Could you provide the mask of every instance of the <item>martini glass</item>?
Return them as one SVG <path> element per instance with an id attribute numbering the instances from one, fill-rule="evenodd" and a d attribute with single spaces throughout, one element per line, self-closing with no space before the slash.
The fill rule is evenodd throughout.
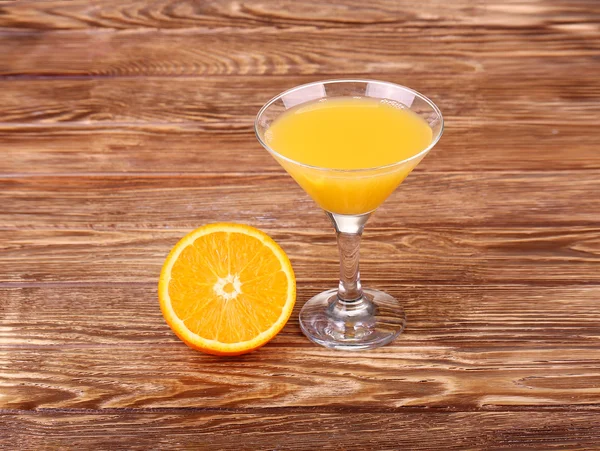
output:
<path id="1" fill-rule="evenodd" d="M 406 323 L 405 313 L 399 301 L 388 294 L 378 290 L 362 287 L 359 270 L 359 249 L 362 232 L 371 214 L 396 188 L 418 164 L 440 139 L 443 129 L 443 120 L 441 112 L 433 102 L 414 90 L 393 83 L 370 80 L 332 80 L 311 83 L 295 87 L 278 95 L 265 104 L 258 114 L 255 123 L 255 132 L 260 143 L 325 211 L 335 227 L 340 256 L 340 279 L 338 287 L 318 294 L 306 302 L 300 313 L 300 325 L 303 332 L 310 340 L 325 347 L 342 350 L 361 350 L 377 348 L 391 342 L 404 330 Z M 425 120 L 432 130 L 432 140 L 429 146 L 411 157 L 384 166 L 355 169 L 334 169 L 311 166 L 291 159 L 269 147 L 269 128 L 277 118 L 291 108 L 307 103 L 334 97 L 354 97 L 378 99 L 399 108 L 409 109 Z"/>

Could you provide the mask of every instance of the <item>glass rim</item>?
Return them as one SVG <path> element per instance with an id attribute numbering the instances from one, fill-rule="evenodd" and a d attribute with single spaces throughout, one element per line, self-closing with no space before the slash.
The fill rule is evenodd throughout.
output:
<path id="1" fill-rule="evenodd" d="M 274 156 L 295 165 L 314 170 L 323 171 L 345 173 L 357 173 L 385 169 L 402 165 L 410 161 L 426 154 L 435 146 L 442 136 L 444 129 L 444 119 L 440 110 L 434 102 L 424 95 L 415 90 L 403 85 L 391 82 L 369 79 L 330 79 L 302 84 L 289 89 L 278 94 L 263 105 L 257 114 L 254 123 L 254 128 L 255 134 L 260 144 L 270 153 Z M 316 166 L 305 164 L 285 156 L 272 149 L 261 137 L 258 130 L 259 125 L 259 121 L 263 114 L 272 104 L 286 95 L 298 90 L 312 86 L 322 84 L 332 84 L 334 83 L 374 83 L 391 86 L 412 93 L 430 106 L 437 115 L 440 121 L 440 128 L 432 142 L 425 149 L 410 157 L 393 163 L 376 167 L 352 169 L 339 169 Z"/>

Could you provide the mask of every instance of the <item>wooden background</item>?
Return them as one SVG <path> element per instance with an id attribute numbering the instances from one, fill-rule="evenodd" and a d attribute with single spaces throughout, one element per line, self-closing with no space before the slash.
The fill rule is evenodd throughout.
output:
<path id="1" fill-rule="evenodd" d="M 24 1 L 0 4 L 0 449 L 171 449 L 192 447 L 210 449 L 593 449 L 600 440 L 600 4 L 595 0 L 330 1 L 58 0 Z M 304 82 L 348 76 L 376 78 L 405 84 L 430 96 L 444 112 L 447 128 L 441 142 L 371 220 L 364 237 L 363 282 L 402 298 L 409 320 L 408 330 L 391 346 L 355 355 L 316 347 L 302 336 L 295 313 L 280 335 L 258 352 L 237 358 L 216 358 L 192 351 L 175 338 L 160 315 L 157 299 L 157 276 L 167 252 L 186 231 L 212 221 L 237 221 L 257 226 L 273 236 L 289 254 L 298 278 L 298 304 L 336 283 L 337 257 L 333 232 L 324 215 L 256 142 L 251 123 L 262 103 L 281 91 Z"/>

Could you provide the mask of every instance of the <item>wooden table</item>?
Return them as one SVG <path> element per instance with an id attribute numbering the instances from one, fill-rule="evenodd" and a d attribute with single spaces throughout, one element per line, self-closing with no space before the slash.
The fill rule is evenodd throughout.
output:
<path id="1" fill-rule="evenodd" d="M 337 1 L 52 0 L 0 2 L 0 449 L 375 449 L 593 449 L 600 443 L 600 7 L 596 0 L 462 1 L 347 0 Z M 403 300 L 410 326 L 393 345 L 356 355 L 313 346 L 300 332 L 296 315 L 306 298 L 337 283 L 337 254 L 333 231 L 325 216 L 256 142 L 251 123 L 261 104 L 282 90 L 308 81 L 349 76 L 376 78 L 408 85 L 430 96 L 444 111 L 447 128 L 442 141 L 371 220 L 363 240 L 363 282 L 388 291 Z M 238 221 L 260 227 L 276 239 L 290 256 L 298 279 L 298 308 L 287 326 L 271 343 L 256 353 L 236 358 L 215 358 L 190 350 L 170 332 L 157 306 L 157 279 L 164 258 L 177 239 L 193 228 L 214 221 Z"/>

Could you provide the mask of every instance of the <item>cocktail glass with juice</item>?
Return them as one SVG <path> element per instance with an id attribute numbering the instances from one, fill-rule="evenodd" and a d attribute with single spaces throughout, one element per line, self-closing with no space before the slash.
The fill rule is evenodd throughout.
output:
<path id="1" fill-rule="evenodd" d="M 426 97 L 406 87 L 386 82 L 366 80 L 332 80 L 299 86 L 277 96 L 262 108 L 256 119 L 255 128 L 259 141 L 308 194 L 325 210 L 336 230 L 340 255 L 340 280 L 338 288 L 322 292 L 306 302 L 300 313 L 300 325 L 306 336 L 314 342 L 331 348 L 350 350 L 372 349 L 391 342 L 405 328 L 405 314 L 398 300 L 383 292 L 361 287 L 359 268 L 359 246 L 363 229 L 370 215 L 396 188 L 440 139 L 443 128 L 443 118 L 438 108 Z"/>

